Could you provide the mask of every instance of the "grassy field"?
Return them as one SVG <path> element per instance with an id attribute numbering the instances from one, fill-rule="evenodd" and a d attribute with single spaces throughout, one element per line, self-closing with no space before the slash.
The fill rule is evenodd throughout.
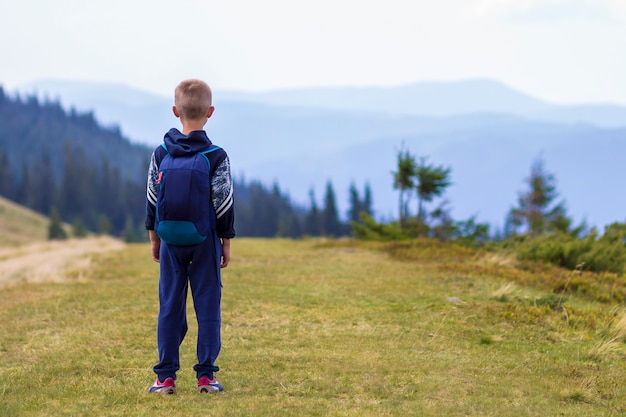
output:
<path id="1" fill-rule="evenodd" d="M 61 282 L 25 283 L 0 288 L 0 416 L 477 416 L 595 416 L 626 415 L 626 320 L 623 306 L 556 294 L 540 282 L 530 287 L 511 259 L 427 242 L 402 247 L 345 241 L 234 239 L 232 264 L 223 272 L 223 349 L 218 362 L 224 393 L 204 396 L 196 392 L 194 374 L 196 329 L 191 303 L 189 307 L 190 332 L 183 344 L 177 394 L 169 397 L 146 393 L 154 378 L 151 368 L 156 360 L 155 331 L 157 309 L 158 265 L 151 261 L 148 245 L 126 245 L 123 249 L 94 255 L 80 279 L 67 278 Z"/>

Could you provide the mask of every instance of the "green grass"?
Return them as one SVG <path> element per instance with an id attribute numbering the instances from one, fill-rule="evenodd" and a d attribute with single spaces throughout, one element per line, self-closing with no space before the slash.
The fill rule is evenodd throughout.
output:
<path id="1" fill-rule="evenodd" d="M 543 281 L 533 285 L 513 266 L 489 263 L 481 253 L 427 242 L 413 247 L 343 241 L 234 239 L 232 264 L 223 272 L 223 348 L 218 363 L 225 392 L 212 396 L 197 394 L 193 370 L 196 330 L 191 303 L 189 307 L 190 332 L 182 346 L 177 395 L 166 397 L 146 393 L 154 378 L 151 368 L 156 360 L 155 334 L 157 309 L 158 265 L 151 261 L 148 245 L 129 245 L 124 251 L 96 256 L 86 280 L 56 284 L 25 284 L 0 290 L 0 416 L 143 416 L 166 415 L 274 416 L 281 415 L 326 416 L 599 416 L 626 415 L 626 321 L 620 304 L 601 303 L 571 294 L 556 300 Z"/>

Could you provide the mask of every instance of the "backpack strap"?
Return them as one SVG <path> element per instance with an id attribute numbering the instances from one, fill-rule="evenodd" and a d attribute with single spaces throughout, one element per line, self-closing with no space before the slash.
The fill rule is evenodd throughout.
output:
<path id="1" fill-rule="evenodd" d="M 210 171 L 211 167 L 211 164 L 209 159 L 208 154 L 217 150 L 221 149 L 220 147 L 215 145 L 211 145 L 211 147 L 207 150 L 199 152 L 198 153 L 198 154 L 203 156 L 206 160 Z"/>
<path id="2" fill-rule="evenodd" d="M 199 152 L 197 153 L 205 155 L 207 154 L 222 148 L 218 147 L 220 146 L 214 145 L 212 144 L 209 149 L 204 151 Z M 165 144 L 166 143 L 161 143 L 161 147 L 169 154 L 169 152 Z"/>
<path id="3" fill-rule="evenodd" d="M 211 146 L 208 150 L 200 152 L 199 153 L 204 155 L 206 156 L 207 154 L 217 150 L 222 149 L 219 146 L 215 145 L 211 145 Z"/>

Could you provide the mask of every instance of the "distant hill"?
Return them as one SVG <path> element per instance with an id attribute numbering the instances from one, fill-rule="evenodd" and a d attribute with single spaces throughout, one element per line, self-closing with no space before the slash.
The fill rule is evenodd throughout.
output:
<path id="1" fill-rule="evenodd" d="M 393 87 L 354 87 L 294 89 L 252 93 L 246 92 L 222 92 L 223 100 L 234 101 L 242 101 L 283 107 L 285 106 L 367 112 L 378 114 L 426 116 L 444 117 L 465 114 L 505 114 L 518 116 L 527 119 L 569 124 L 576 123 L 590 124 L 600 127 L 626 127 L 626 107 L 605 103 L 597 103 L 573 105 L 560 105 L 549 103 L 515 90 L 497 81 L 486 79 L 473 79 L 447 82 L 423 82 Z"/>
<path id="2" fill-rule="evenodd" d="M 453 82 L 424 82 L 392 87 L 354 87 L 294 89 L 253 93 L 223 92 L 224 99 L 253 102 L 278 106 L 289 106 L 308 107 L 341 110 L 352 110 L 401 115 L 440 116 L 448 116 L 456 114 L 479 113 L 503 113 L 521 115 L 549 109 L 556 107 L 538 99 L 514 90 L 496 81 L 478 79 Z"/>
<path id="3" fill-rule="evenodd" d="M 342 214 L 347 208 L 348 183 L 354 182 L 360 190 L 366 182 L 371 182 L 376 215 L 389 219 L 396 215 L 397 192 L 392 189 L 391 172 L 395 167 L 396 151 L 404 144 L 416 156 L 429 156 L 431 162 L 452 167 L 452 184 L 446 195 L 456 219 L 464 219 L 476 213 L 478 220 L 501 226 L 508 209 L 516 202 L 517 193 L 525 188 L 524 179 L 528 176 L 533 159 L 543 156 L 548 171 L 556 175 L 558 190 L 576 221 L 585 221 L 600 228 L 612 221 L 624 221 L 626 201 L 622 179 L 626 176 L 618 157 L 626 153 L 626 107 L 595 103 L 565 106 L 545 102 L 491 80 L 467 80 L 456 82 L 428 82 L 390 88 L 377 87 L 309 89 L 248 93 L 216 90 L 214 94 L 215 114 L 207 125 L 209 136 L 230 152 L 234 174 L 269 183 L 276 181 L 296 202 L 308 204 L 309 189 L 314 189 L 320 201 L 326 181 L 333 180 Z M 134 141 L 156 146 L 168 128 L 179 125 L 171 112 L 172 99 L 117 85 L 53 81 L 25 85 L 21 91 L 37 91 L 40 96 L 60 97 L 63 104 L 84 110 L 94 109 L 96 118 L 110 124 L 119 124 L 122 134 Z"/>
<path id="4" fill-rule="evenodd" d="M 417 115 L 415 124 L 431 118 L 465 115 L 481 120 L 487 115 L 514 116 L 529 120 L 552 122 L 560 124 L 589 124 L 599 127 L 626 127 L 626 107 L 604 103 L 596 103 L 573 105 L 558 105 L 546 102 L 513 89 L 501 83 L 486 78 L 453 82 L 424 82 L 392 87 L 348 87 L 295 89 L 260 92 L 214 91 L 214 99 L 217 110 L 215 121 L 224 116 L 236 121 L 246 117 L 246 125 L 250 119 L 269 125 L 297 123 L 305 119 L 313 121 L 334 114 L 340 118 L 351 117 L 350 128 L 369 120 L 368 127 L 375 127 L 378 136 L 400 120 L 404 122 Z M 171 112 L 173 98 L 158 95 L 120 84 L 55 80 L 43 80 L 20 86 L 19 91 L 23 94 L 36 94 L 42 99 L 59 101 L 66 109 L 74 108 L 81 111 L 95 111 L 97 119 L 105 126 L 119 126 L 123 134 L 133 141 L 155 145 L 161 141 L 164 133 L 178 122 Z M 234 125 L 230 123 L 225 126 L 230 130 Z"/>

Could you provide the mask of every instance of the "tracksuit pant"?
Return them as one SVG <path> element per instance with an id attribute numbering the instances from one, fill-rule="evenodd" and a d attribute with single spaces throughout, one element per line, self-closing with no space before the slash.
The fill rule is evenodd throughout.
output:
<path id="1" fill-rule="evenodd" d="M 153 369 L 161 381 L 168 377 L 176 378 L 176 373 L 180 368 L 179 349 L 188 329 L 186 311 L 188 284 L 190 286 L 198 324 L 197 355 L 198 362 L 194 367 L 197 378 L 204 376 L 213 377 L 213 373 L 220 369 L 214 364 L 221 347 L 220 329 L 221 325 L 220 303 L 221 299 L 221 274 L 220 270 L 221 246 L 219 239 L 209 237 L 202 244 L 190 246 L 174 246 L 162 241 L 160 251 L 159 311 L 157 329 L 157 339 L 159 362 Z"/>

